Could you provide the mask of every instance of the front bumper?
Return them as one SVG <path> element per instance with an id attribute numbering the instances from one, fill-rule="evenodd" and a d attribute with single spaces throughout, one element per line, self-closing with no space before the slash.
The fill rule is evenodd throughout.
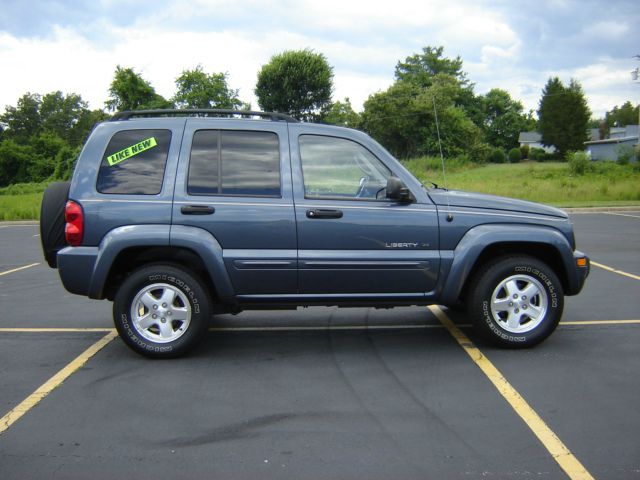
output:
<path id="1" fill-rule="evenodd" d="M 590 259 L 582 252 L 577 250 L 573 252 L 574 268 L 570 280 L 567 291 L 565 293 L 568 295 L 577 295 L 581 291 L 590 272 Z"/>

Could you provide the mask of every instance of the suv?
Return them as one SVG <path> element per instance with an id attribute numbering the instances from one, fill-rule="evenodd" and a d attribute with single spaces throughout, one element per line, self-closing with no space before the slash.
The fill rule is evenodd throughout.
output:
<path id="1" fill-rule="evenodd" d="M 152 357 L 172 357 L 186 353 L 204 336 L 211 314 L 265 308 L 279 309 L 318 305 L 393 307 L 403 305 L 465 305 L 480 332 L 503 347 L 527 347 L 539 343 L 553 332 L 561 318 L 564 296 L 579 293 L 589 272 L 589 259 L 576 249 L 572 225 L 564 211 L 538 204 L 493 196 L 425 187 L 380 145 L 362 132 L 345 128 L 300 122 L 283 114 L 218 110 L 157 110 L 120 113 L 95 127 L 80 153 L 71 183 L 53 183 L 44 194 L 41 215 L 41 235 L 46 261 L 58 270 L 64 287 L 71 293 L 113 301 L 114 323 L 122 339 L 136 352 Z"/>

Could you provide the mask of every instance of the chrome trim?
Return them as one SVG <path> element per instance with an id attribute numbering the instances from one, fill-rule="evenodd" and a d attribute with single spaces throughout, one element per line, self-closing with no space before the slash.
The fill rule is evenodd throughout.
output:
<path id="1" fill-rule="evenodd" d="M 463 214 L 485 216 L 499 216 L 517 218 L 525 218 L 539 220 L 559 221 L 563 222 L 569 220 L 566 218 L 561 218 L 553 216 L 549 216 L 542 214 L 531 214 L 527 215 L 521 214 L 494 213 L 484 212 L 468 211 L 452 210 L 445 208 L 447 207 L 442 206 L 440 213 L 443 214 Z"/>

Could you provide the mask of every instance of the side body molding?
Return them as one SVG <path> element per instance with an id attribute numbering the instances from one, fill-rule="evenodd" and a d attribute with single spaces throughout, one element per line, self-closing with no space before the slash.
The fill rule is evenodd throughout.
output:
<path id="1" fill-rule="evenodd" d="M 235 292 L 224 263 L 222 247 L 211 233 L 203 229 L 195 227 L 179 225 L 175 225 L 171 227 L 169 242 L 170 246 L 175 247 L 180 247 L 189 249 L 196 253 L 202 260 L 214 284 L 219 297 L 224 300 L 229 301 L 234 301 L 235 297 Z"/>
<path id="2" fill-rule="evenodd" d="M 578 279 L 572 275 L 576 270 L 573 265 L 574 259 L 572 249 L 565 236 L 559 231 L 551 227 L 527 225 L 501 224 L 489 224 L 475 227 L 469 230 L 454 249 L 453 261 L 444 285 L 440 302 L 444 304 L 451 304 L 456 302 L 469 275 L 477 260 L 484 249 L 492 245 L 503 243 L 515 244 L 520 243 L 537 243 L 554 248 L 559 253 L 563 263 L 562 268 L 567 274 L 570 290 L 577 287 Z"/>

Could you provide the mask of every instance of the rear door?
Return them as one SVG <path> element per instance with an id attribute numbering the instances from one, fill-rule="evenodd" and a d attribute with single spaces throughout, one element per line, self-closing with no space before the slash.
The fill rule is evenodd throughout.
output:
<path id="1" fill-rule="evenodd" d="M 253 120 L 205 119 L 189 118 L 186 125 L 180 159 L 173 210 L 173 224 L 195 226 L 209 231 L 222 246 L 225 263 L 237 295 L 297 293 L 296 230 L 292 194 L 287 124 L 283 122 Z"/>

